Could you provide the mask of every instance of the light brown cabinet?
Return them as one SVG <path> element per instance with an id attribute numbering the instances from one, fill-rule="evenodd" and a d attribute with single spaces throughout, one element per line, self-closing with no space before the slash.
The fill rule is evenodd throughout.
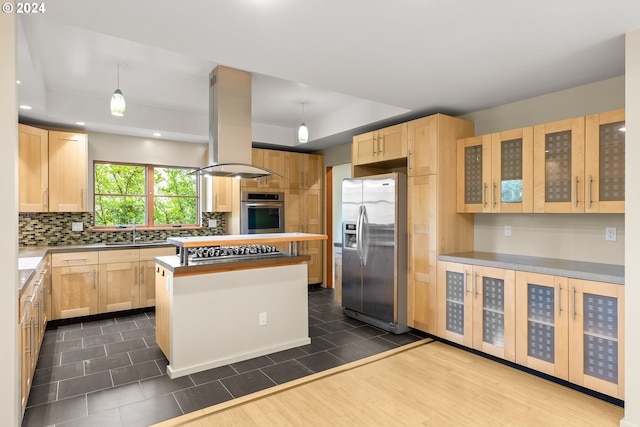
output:
<path id="1" fill-rule="evenodd" d="M 586 116 L 585 122 L 585 161 L 586 197 L 585 212 L 590 213 L 624 213 L 625 207 L 625 110 L 620 110 Z"/>
<path id="2" fill-rule="evenodd" d="M 322 192 L 319 190 L 306 190 L 288 189 L 285 193 L 285 232 L 300 232 L 317 234 L 321 234 L 322 230 Z M 308 263 L 308 284 L 323 283 L 323 245 L 321 241 L 311 241 L 307 242 L 299 242 L 300 254 L 310 255 L 311 259 Z"/>
<path id="3" fill-rule="evenodd" d="M 20 159 L 19 168 L 19 195 L 21 212 L 80 212 L 87 210 L 88 143 L 86 134 L 45 130 L 19 124 L 19 155 Z"/>
<path id="4" fill-rule="evenodd" d="M 458 140 L 457 179 L 458 183 L 457 198 L 457 211 L 471 213 L 501 212 L 506 213 L 533 213 L 533 127 L 527 127 L 518 129 Z"/>
<path id="5" fill-rule="evenodd" d="M 140 262 L 139 269 L 141 277 L 139 278 L 140 287 L 139 307 L 150 307 L 155 306 L 156 299 L 155 292 L 155 257 L 175 255 L 176 251 L 175 247 L 161 247 L 159 248 L 145 248 L 139 250 L 139 258 Z"/>
<path id="6" fill-rule="evenodd" d="M 570 311 L 569 316 L 569 382 L 624 400 L 624 286 L 606 283 L 575 279 L 569 279 L 568 287 Z"/>
<path id="7" fill-rule="evenodd" d="M 515 361 L 516 353 L 515 284 L 515 271 L 447 262 L 438 262 L 438 335 L 449 340 L 478 350 L 509 361 Z"/>
<path id="8" fill-rule="evenodd" d="M 335 248 L 334 251 L 334 301 L 340 304 L 342 303 L 342 265 L 343 267 L 342 258 L 342 248 Z"/>
<path id="9" fill-rule="evenodd" d="M 518 271 L 516 275 L 517 330 L 518 338 L 515 362 L 533 369 L 620 399 L 624 399 L 624 321 L 624 287 L 619 285 Z"/>
<path id="10" fill-rule="evenodd" d="M 35 359 L 36 359 L 33 351 L 35 346 L 35 339 L 33 331 L 33 319 L 31 313 L 31 303 L 28 299 L 20 301 L 20 306 L 18 328 L 18 348 L 20 352 L 21 375 L 20 384 L 21 408 L 22 414 L 24 414 L 30 391 L 32 379 L 32 367 Z"/>
<path id="11" fill-rule="evenodd" d="M 473 250 L 473 216 L 456 214 L 456 139 L 467 137 L 473 134 L 473 123 L 441 114 L 437 114 L 407 122 L 410 149 L 408 154 L 407 207 L 408 263 L 407 282 L 407 324 L 412 327 L 432 334 L 436 334 L 436 321 L 437 255 L 443 253 Z"/>
<path id="12" fill-rule="evenodd" d="M 353 166 L 371 164 L 400 159 L 406 159 L 407 155 L 407 123 L 400 124 L 354 136 L 352 142 L 352 162 Z"/>
<path id="13" fill-rule="evenodd" d="M 20 212 L 46 212 L 49 210 L 48 201 L 48 184 L 49 180 L 48 167 L 48 132 L 45 130 L 21 124 L 19 124 L 19 209 Z"/>
<path id="14" fill-rule="evenodd" d="M 237 199 L 237 192 L 234 192 L 234 181 L 237 178 L 223 177 L 216 177 L 212 177 L 212 212 L 232 212 L 234 203 L 239 203 Z"/>
<path id="15" fill-rule="evenodd" d="M 98 284 L 99 289 L 98 296 L 98 312 L 102 313 L 133 309 L 139 307 L 140 289 L 140 278 L 139 249 L 126 249 L 128 250 L 99 251 Z"/>
<path id="16" fill-rule="evenodd" d="M 87 210 L 88 149 L 87 134 L 65 132 L 49 131 L 49 196 L 50 212 L 81 212 Z"/>
<path id="17" fill-rule="evenodd" d="M 169 298 L 170 293 L 169 288 L 172 284 L 172 272 L 156 264 L 155 269 L 155 275 L 156 315 L 156 342 L 166 357 L 171 360 L 169 340 L 170 325 L 169 308 L 170 303 Z"/>
<path id="18" fill-rule="evenodd" d="M 584 154 L 585 117 L 578 117 L 570 119 L 534 126 L 534 212 L 545 213 L 579 213 L 584 212 L 585 203 Z"/>
<path id="19" fill-rule="evenodd" d="M 62 319 L 89 315 L 98 313 L 98 252 L 72 252 L 68 253 L 52 253 L 52 319 Z"/>

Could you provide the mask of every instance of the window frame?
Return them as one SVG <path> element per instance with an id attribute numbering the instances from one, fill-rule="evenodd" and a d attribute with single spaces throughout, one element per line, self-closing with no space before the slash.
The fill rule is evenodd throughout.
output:
<path id="1" fill-rule="evenodd" d="M 136 227 L 140 229 L 154 229 L 158 230 L 179 228 L 183 229 L 194 228 L 201 228 L 202 212 L 202 204 L 201 181 L 196 175 L 196 181 L 195 196 L 177 196 L 181 198 L 196 199 L 196 223 L 169 224 L 155 225 L 154 220 L 155 180 L 154 171 L 155 168 L 179 169 L 197 171 L 197 167 L 156 164 L 146 163 L 122 162 L 99 160 L 93 160 L 93 209 L 94 221 L 93 228 L 106 231 L 116 230 L 120 224 L 108 225 L 95 225 L 96 197 L 103 194 L 96 194 L 96 165 L 101 164 L 144 167 L 145 171 L 145 196 L 146 200 L 145 213 L 145 224 L 137 224 Z"/>

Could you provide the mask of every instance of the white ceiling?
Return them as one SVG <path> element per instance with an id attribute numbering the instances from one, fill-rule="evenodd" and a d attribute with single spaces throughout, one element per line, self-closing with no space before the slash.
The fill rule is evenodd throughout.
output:
<path id="1" fill-rule="evenodd" d="M 310 142 L 298 149 L 315 150 L 350 141 L 351 135 L 379 126 L 438 112 L 461 114 L 624 74 L 624 33 L 640 27 L 640 0 L 540 0 L 527 2 L 510 0 L 136 0 L 57 0 L 45 3 L 45 13 L 19 16 L 18 52 L 19 102 L 33 107 L 19 112 L 23 121 L 74 127 L 75 121 L 83 121 L 85 130 L 149 137 L 159 131 L 163 138 L 189 142 L 208 141 L 208 74 L 218 64 L 253 73 L 252 113 L 254 142 L 294 147 L 304 101 L 304 120 L 310 129 Z M 120 87 L 128 103 L 124 118 L 109 114 L 109 100 L 117 85 L 117 67 L 120 63 Z"/>

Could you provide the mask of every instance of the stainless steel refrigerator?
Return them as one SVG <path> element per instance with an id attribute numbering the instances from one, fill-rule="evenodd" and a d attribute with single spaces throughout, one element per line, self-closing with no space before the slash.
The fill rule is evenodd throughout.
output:
<path id="1" fill-rule="evenodd" d="M 391 173 L 382 175 L 353 179 L 344 179 L 342 183 L 342 220 L 343 242 L 342 303 L 344 314 L 396 334 L 407 332 L 407 298 L 406 294 L 407 262 L 406 221 L 407 213 L 406 174 Z"/>

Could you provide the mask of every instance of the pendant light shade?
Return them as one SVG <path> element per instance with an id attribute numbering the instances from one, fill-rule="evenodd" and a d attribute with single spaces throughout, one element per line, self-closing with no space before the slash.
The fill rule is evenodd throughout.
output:
<path id="1" fill-rule="evenodd" d="M 303 121 L 300 126 L 298 130 L 298 139 L 299 143 L 306 143 L 308 140 L 308 129 L 305 123 L 304 122 L 304 101 L 302 104 Z"/>
<path id="2" fill-rule="evenodd" d="M 124 97 L 121 90 L 119 88 L 119 69 L 120 65 L 118 63 L 118 73 L 117 88 L 113 94 L 111 99 L 110 106 L 111 114 L 119 117 L 123 116 L 125 111 L 126 105 Z"/>

